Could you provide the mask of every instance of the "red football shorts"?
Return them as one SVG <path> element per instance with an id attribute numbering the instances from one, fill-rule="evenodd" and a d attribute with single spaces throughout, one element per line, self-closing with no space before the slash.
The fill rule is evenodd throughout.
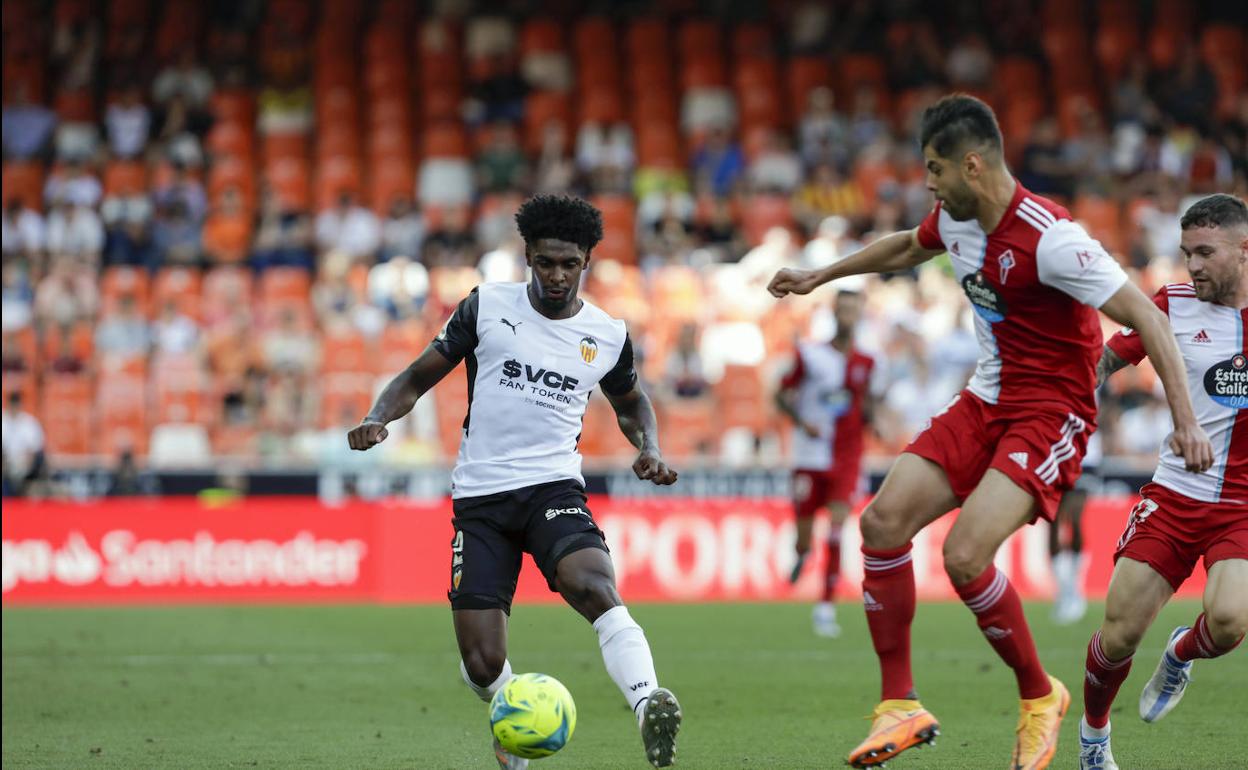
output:
<path id="1" fill-rule="evenodd" d="M 850 506 L 856 496 L 859 486 L 859 465 L 854 463 L 852 468 L 843 469 L 836 467 L 826 471 L 799 469 L 794 471 L 793 482 L 794 507 L 797 518 L 806 518 L 815 516 L 820 509 L 832 503 L 840 502 Z"/>
<path id="2" fill-rule="evenodd" d="M 963 390 L 946 409 L 934 417 L 904 450 L 932 461 L 943 469 L 954 493 L 961 500 L 965 500 L 979 484 L 988 469 L 996 469 L 1032 495 L 1036 503 L 1035 515 L 1053 522 L 1062 493 L 1072 487 L 1079 477 L 1088 437 L 1096 425 L 1066 412 L 1021 409 L 1017 406 L 1005 407 L 988 404 L 967 390 Z"/>
<path id="3" fill-rule="evenodd" d="M 1242 504 L 1208 503 L 1189 498 L 1164 486 L 1151 482 L 1139 490 L 1142 498 L 1130 513 L 1126 527 L 1117 545 L 1114 560 L 1125 557 L 1147 564 L 1161 575 L 1177 590 L 1193 570 L 1199 558 L 1203 555 L 1206 571 L 1219 561 L 1227 559 L 1248 559 L 1248 512 Z"/>

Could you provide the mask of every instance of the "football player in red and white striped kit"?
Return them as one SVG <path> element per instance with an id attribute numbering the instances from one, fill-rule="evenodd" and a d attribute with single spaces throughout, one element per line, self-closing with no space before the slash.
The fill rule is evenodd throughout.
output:
<path id="1" fill-rule="evenodd" d="M 990 108 L 974 97 L 951 94 L 924 111 L 919 137 L 937 206 L 916 230 L 888 235 L 831 266 L 812 270 L 781 269 L 768 287 L 775 296 L 807 293 L 826 282 L 857 273 L 906 271 L 945 251 L 975 311 L 980 357 L 971 383 L 905 448 L 861 518 L 864 564 L 863 592 L 868 624 L 882 670 L 882 696 L 868 737 L 847 756 L 853 767 L 878 766 L 904 750 L 932 741 L 940 727 L 919 702 L 911 674 L 910 631 L 916 604 L 910 542 L 919 530 L 959 505 L 962 509 L 944 544 L 945 569 L 988 641 L 1016 675 L 1021 700 L 1011 768 L 1037 770 L 1050 764 L 1070 697 L 1065 687 L 1042 667 L 1016 591 L 992 561 L 1000 545 L 1017 529 L 1041 517 L 1052 520 L 1059 497 L 1077 478 L 1088 435 L 1096 428 L 1095 368 L 1103 344 L 1096 309 L 1137 330 L 1164 384 L 1175 423 L 1174 448 L 1191 470 L 1205 470 L 1212 462 L 1212 449 L 1193 412 L 1179 352 L 1164 315 L 1127 277 L 1114 259 L 1062 207 L 1023 188 L 1005 165 L 1000 129 Z"/>
<path id="2" fill-rule="evenodd" d="M 1108 593 L 1105 621 L 1089 643 L 1084 688 L 1085 715 L 1080 725 L 1081 767 L 1085 770 L 1117 770 L 1111 751 L 1109 714 L 1115 695 L 1130 670 L 1133 654 L 1160 609 L 1187 578 L 1202 555 L 1208 575 L 1202 612 L 1190 626 L 1176 628 L 1139 701 L 1140 716 L 1149 723 L 1162 718 L 1180 701 L 1188 684 L 1193 660 L 1223 656 L 1239 645 L 1248 629 L 1248 303 L 1248 205 L 1232 195 L 1216 194 L 1194 203 L 1181 218 L 1183 251 L 1193 283 L 1164 286 L 1153 300 L 1168 317 L 1184 360 L 1197 418 L 1212 440 L 1214 463 L 1201 473 L 1190 473 L 1171 445 L 1163 444 L 1153 481 L 1141 489 L 1142 499 L 1131 512 L 1115 554 L 1115 568 Z M 1097 371 L 1101 380 L 1129 364 L 1138 364 L 1147 354 L 1138 334 L 1126 329 L 1108 340 Z"/>

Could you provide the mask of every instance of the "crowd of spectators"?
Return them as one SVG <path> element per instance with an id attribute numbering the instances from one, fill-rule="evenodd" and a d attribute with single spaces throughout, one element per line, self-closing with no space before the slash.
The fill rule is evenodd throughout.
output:
<path id="1" fill-rule="evenodd" d="M 532 93 L 568 92 L 578 75 L 567 50 L 521 54 L 522 21 L 501 15 L 453 16 L 466 3 L 440 3 L 450 18 L 418 20 L 423 40 L 458 35 L 467 85 L 456 110 L 470 142 L 462 157 L 425 156 L 408 192 L 379 202 L 349 184 L 326 199 L 294 207 L 263 177 L 254 194 L 238 184 L 208 189 L 220 135 L 214 97 L 224 89 L 254 92 L 256 142 L 318 135 L 314 57 L 302 37 L 315 27 L 315 3 L 173 3 L 167 14 L 190 13 L 199 32 L 179 45 L 164 45 L 165 25 L 93 15 L 91 3 L 62 1 L 51 14 L 39 3 L 5 3 L 3 310 L 5 391 L 39 393 L 13 384 L 54 376 L 98 377 L 121 369 L 152 381 L 182 366 L 201 376 L 215 452 L 313 461 L 337 429 L 361 416 L 352 401 L 326 410 L 323 399 L 332 338 L 351 335 L 389 347 L 396 325 L 430 334 L 462 294 L 481 280 L 523 280 L 523 253 L 510 216 L 532 192 L 579 194 L 596 201 L 626 201 L 624 224 L 608 210 L 608 239 L 593 264 L 585 293 L 629 321 L 649 385 L 662 405 L 682 405 L 712 396 L 727 367 L 751 367 L 766 393 L 784 370 L 795 336 L 830 336 L 826 296 L 774 304 L 762 288 L 778 266 L 827 264 L 884 233 L 915 226 L 931 207 L 913 127 L 922 108 L 947 90 L 965 89 L 1002 104 L 994 88 L 1006 62 L 1029 58 L 1043 72 L 1046 53 L 1030 31 L 1044 23 L 1009 4 L 959 7 L 957 19 L 871 2 L 788 4 L 766 29 L 781 59 L 813 55 L 831 62 L 884 50 L 882 78 L 819 84 L 802 94 L 790 118 L 765 127 L 743 125 L 746 106 L 731 88 L 690 86 L 679 95 L 679 164 L 657 164 L 636 122 L 553 120 L 531 127 Z M 1067 203 L 1148 289 L 1184 276 L 1177 248 L 1179 214 L 1192 197 L 1214 191 L 1248 193 L 1248 66 L 1236 76 L 1217 66 L 1201 32 L 1212 25 L 1244 31 L 1242 20 L 1211 14 L 1184 30 L 1172 52 L 1136 48 L 1079 99 L 1033 94 L 1050 108 L 1021 123 L 1001 111 L 1010 162 L 1024 186 Z M 916 272 L 855 283 L 869 297 L 860 343 L 881 358 L 890 385 L 873 447 L 883 455 L 895 450 L 964 383 L 977 355 L 966 304 L 946 264 L 938 259 Z M 1103 426 L 1108 454 L 1150 456 L 1167 428 L 1154 381 L 1141 375 L 1105 394 Z M 769 419 L 721 455 L 727 462 L 783 461 L 782 425 Z M 252 301 L 256 288 L 292 271 L 307 276 L 301 303 Z M 189 304 L 139 287 L 183 267 L 205 301 Z M 36 201 L 9 190 L 9 167 L 34 162 L 47 171 Z M 128 290 L 104 279 L 129 267 L 147 276 Z M 111 174 L 129 163 L 143 169 L 139 183 Z M 108 448 L 131 453 L 149 442 L 133 437 Z M 46 416 L 55 404 L 6 405 Z M 235 429 L 248 441 L 218 441 L 218 432 Z M 409 440 L 428 442 L 431 428 L 415 426 Z M 722 27 L 725 41 L 734 28 L 760 22 L 742 18 Z M 426 339 L 409 339 L 404 355 L 415 356 Z M 196 422 L 201 412 L 192 409 L 174 422 Z"/>

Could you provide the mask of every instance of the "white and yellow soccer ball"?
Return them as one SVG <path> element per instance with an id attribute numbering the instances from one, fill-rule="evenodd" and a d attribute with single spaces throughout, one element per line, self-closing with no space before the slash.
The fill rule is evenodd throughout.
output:
<path id="1" fill-rule="evenodd" d="M 571 738 L 576 724 L 576 709 L 572 696 L 564 685 L 552 677 L 537 673 L 527 673 L 512 677 L 493 697 L 490 703 L 490 721 L 493 734 L 505 751 L 518 757 L 533 759 L 549 756 L 564 747 Z"/>

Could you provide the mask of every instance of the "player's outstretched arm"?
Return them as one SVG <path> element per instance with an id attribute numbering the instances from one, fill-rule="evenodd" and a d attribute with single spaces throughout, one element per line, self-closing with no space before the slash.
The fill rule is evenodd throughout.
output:
<path id="1" fill-rule="evenodd" d="M 657 485 L 671 485 L 677 480 L 678 474 L 664 462 L 659 448 L 657 419 L 651 401 L 637 381 L 630 390 L 615 396 L 604 387 L 603 391 L 616 413 L 618 425 L 625 437 L 640 451 L 632 467 L 639 480 L 650 480 Z"/>
<path id="2" fill-rule="evenodd" d="M 348 433 L 349 447 L 354 450 L 366 450 L 385 440 L 388 435 L 386 425 L 410 412 L 418 399 L 454 369 L 459 362 L 449 360 L 431 344 L 417 359 L 391 381 L 378 397 L 371 410 L 358 426 Z"/>
<path id="3" fill-rule="evenodd" d="M 1107 345 L 1103 347 L 1102 355 L 1097 365 L 1096 372 L 1098 390 L 1107 380 L 1111 375 L 1131 364 L 1122 358 Z"/>
<path id="4" fill-rule="evenodd" d="M 819 286 L 834 280 L 856 274 L 898 272 L 912 268 L 939 254 L 941 250 L 931 250 L 921 247 L 916 230 L 897 232 L 879 239 L 844 259 L 825 267 L 808 270 L 786 268 L 778 271 L 769 284 L 768 291 L 779 299 L 787 294 L 808 294 Z"/>
<path id="5" fill-rule="evenodd" d="M 1184 458 L 1187 471 L 1205 471 L 1212 465 L 1214 457 L 1210 441 L 1196 419 L 1187 385 L 1185 366 L 1166 315 L 1134 284 L 1126 282 L 1099 309 L 1116 321 L 1135 330 L 1164 387 L 1174 423 L 1174 430 L 1170 439 L 1170 445 L 1175 454 Z"/>

